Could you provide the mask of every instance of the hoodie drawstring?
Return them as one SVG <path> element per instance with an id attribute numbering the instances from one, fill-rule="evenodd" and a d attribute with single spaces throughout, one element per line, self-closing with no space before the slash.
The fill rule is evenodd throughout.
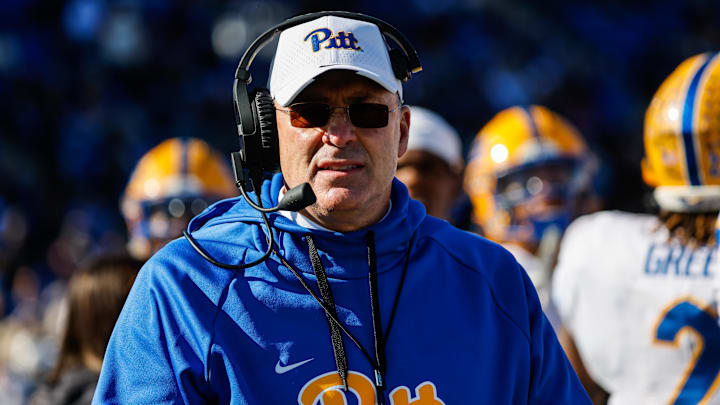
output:
<path id="1" fill-rule="evenodd" d="M 379 404 L 383 405 L 385 401 L 385 385 L 384 378 L 387 367 L 385 353 L 385 348 L 387 340 L 395 315 L 408 267 L 414 236 L 410 239 L 402 272 L 387 328 L 387 332 L 383 334 L 378 289 L 377 259 L 374 233 L 370 230 L 366 235 L 366 241 L 368 253 L 369 279 L 369 284 L 375 353 L 375 359 L 371 358 L 368 353 L 357 340 L 338 319 L 335 303 L 330 288 L 326 272 L 318 254 L 315 242 L 311 235 L 306 235 L 310 259 L 315 273 L 322 298 L 322 303 L 317 299 L 298 273 L 291 268 L 306 289 L 316 298 L 323 308 L 329 323 L 332 346 L 338 373 L 346 391 L 348 390 L 347 376 L 348 372 L 348 363 L 341 332 L 345 333 L 361 351 L 371 364 L 375 375 L 375 386 Z M 281 260 L 288 267 L 287 261 Z"/>

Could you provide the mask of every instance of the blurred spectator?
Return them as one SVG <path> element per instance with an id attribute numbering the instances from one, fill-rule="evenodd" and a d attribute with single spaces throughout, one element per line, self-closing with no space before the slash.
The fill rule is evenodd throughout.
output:
<path id="1" fill-rule="evenodd" d="M 190 219 L 216 201 L 237 195 L 237 191 L 226 161 L 205 142 L 195 138 L 173 138 L 163 142 L 146 153 L 137 164 L 121 199 L 121 209 L 126 221 L 129 236 L 128 249 L 131 254 L 140 260 L 145 260 L 171 240 L 181 236 Z"/>
<path id="2" fill-rule="evenodd" d="M 57 351 L 55 343 L 51 336 L 45 333 L 39 321 L 41 311 L 40 288 L 39 281 L 34 271 L 29 266 L 23 266 L 16 270 L 11 292 L 12 291 L 14 306 L 12 313 L 0 322 L 0 403 L 9 405 L 22 404 L 35 386 L 35 382 L 51 365 Z"/>
<path id="3" fill-rule="evenodd" d="M 461 139 L 456 131 L 441 117 L 436 113 L 424 108 L 416 106 L 411 106 L 411 119 L 407 151 L 399 160 L 396 177 L 407 186 L 411 197 L 420 201 L 425 205 L 428 214 L 449 221 L 452 208 L 458 197 L 463 166 Z"/>
<path id="4" fill-rule="evenodd" d="M 67 314 L 59 356 L 56 365 L 46 382 L 39 388 L 30 401 L 30 405 L 90 404 L 101 366 L 106 346 L 115 323 L 137 273 L 142 265 L 140 261 L 124 256 L 99 256 L 92 259 L 75 273 L 70 282 L 67 304 Z"/>
<path id="5" fill-rule="evenodd" d="M 67 308 L 65 298 L 67 281 L 82 259 L 94 249 L 115 250 L 119 247 L 124 249 L 123 244 L 118 245 L 117 237 L 102 219 L 104 214 L 86 206 L 72 210 L 65 216 L 61 230 L 46 252 L 35 253 L 30 258 L 32 265 L 23 264 L 23 254 L 10 260 L 5 274 L 9 293 L 7 316 L 0 321 L 0 402 L 4 405 L 24 404 L 40 378 L 50 370 L 57 356 L 61 330 L 59 325 L 64 323 Z M 23 222 L 6 221 L 3 233 L 16 235 L 24 233 Z M 28 248 L 22 247 L 21 252 Z"/>

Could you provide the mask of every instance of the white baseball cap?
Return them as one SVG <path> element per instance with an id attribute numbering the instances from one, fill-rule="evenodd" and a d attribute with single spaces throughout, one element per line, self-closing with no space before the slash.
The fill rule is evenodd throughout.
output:
<path id="1" fill-rule="evenodd" d="M 402 84 L 394 75 L 386 43 L 378 27 L 368 22 L 335 16 L 325 16 L 284 30 L 280 35 L 276 52 L 272 64 L 268 86 L 272 97 L 282 106 L 286 106 L 319 75 L 325 72 L 338 69 L 355 71 L 359 75 L 369 78 L 391 92 L 396 93 L 402 98 Z"/>
<path id="2" fill-rule="evenodd" d="M 463 162 L 461 141 L 459 136 L 455 129 L 444 119 L 436 113 L 425 108 L 417 106 L 410 106 L 411 114 L 411 118 L 409 131 L 408 150 L 422 150 L 433 154 L 439 157 L 447 163 L 451 169 L 458 171 L 462 170 Z"/>

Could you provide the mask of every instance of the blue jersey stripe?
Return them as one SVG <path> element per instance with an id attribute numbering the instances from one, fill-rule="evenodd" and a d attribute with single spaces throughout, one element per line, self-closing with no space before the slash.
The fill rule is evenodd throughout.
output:
<path id="1" fill-rule="evenodd" d="M 701 185 L 694 140 L 694 127 L 693 123 L 695 102 L 698 87 L 703 73 L 707 67 L 714 58 L 709 56 L 695 74 L 688 89 L 683 109 L 682 126 L 683 138 L 687 168 L 687 171 L 691 185 L 696 186 Z"/>

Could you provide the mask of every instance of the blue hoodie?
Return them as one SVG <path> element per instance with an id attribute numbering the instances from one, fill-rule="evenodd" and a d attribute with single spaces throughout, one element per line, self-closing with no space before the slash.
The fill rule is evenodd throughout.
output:
<path id="1" fill-rule="evenodd" d="M 279 254 L 297 269 L 316 292 L 318 287 L 309 256 L 307 234 L 312 235 L 327 274 L 339 318 L 369 353 L 374 353 L 373 326 L 369 296 L 367 231 L 374 231 L 378 274 L 378 291 L 382 329 L 386 331 L 410 245 L 411 251 L 391 330 L 386 339 L 385 403 L 391 405 L 427 405 L 475 403 L 500 404 L 581 404 L 590 403 L 541 309 L 536 293 L 527 275 L 508 252 L 496 244 L 427 215 L 421 203 L 410 199 L 406 188 L 395 179 L 392 189 L 392 209 L 382 221 L 364 230 L 346 233 L 306 229 L 279 214 L 269 214 Z M 372 405 L 376 403 L 373 367 L 357 347 L 343 334 L 349 371 L 349 391 L 344 391 L 337 371 L 326 314 L 275 254 L 261 264 L 245 270 L 225 270 L 214 266 L 199 256 L 185 239 L 177 239 L 155 254 L 140 271 L 110 340 L 93 403 L 153 404 L 172 403 Z M 205 250 L 224 263 L 244 263 L 260 258 L 267 247 L 260 214 L 238 198 L 218 202 L 190 222 L 189 229 Z M 262 184 L 263 205 L 274 206 L 283 181 L 280 174 Z"/>

